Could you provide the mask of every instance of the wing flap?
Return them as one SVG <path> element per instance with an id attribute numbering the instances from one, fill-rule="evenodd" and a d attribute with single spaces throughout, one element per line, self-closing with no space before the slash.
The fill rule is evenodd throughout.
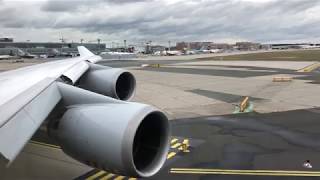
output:
<path id="1" fill-rule="evenodd" d="M 63 73 L 63 75 L 69 78 L 73 84 L 89 69 L 89 66 L 87 62 L 83 61 L 81 62 L 80 62 L 76 64 L 71 68 L 67 70 L 67 71 Z"/>
<path id="2" fill-rule="evenodd" d="M 42 122 L 46 119 L 49 114 L 60 100 L 61 98 L 57 85 L 54 83 L 50 83 L 50 85 L 45 88 L 30 101 L 26 104 L 13 115 L 0 129 L 0 147 L 1 159 L 4 160 L 7 166 L 11 164 L 32 136 L 40 126 Z M 14 100 L 17 101 L 17 99 Z"/>

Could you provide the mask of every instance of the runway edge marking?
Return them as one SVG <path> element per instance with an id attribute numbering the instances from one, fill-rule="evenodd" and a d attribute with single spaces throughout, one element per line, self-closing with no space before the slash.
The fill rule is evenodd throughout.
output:
<path id="1" fill-rule="evenodd" d="M 320 177 L 320 172 L 310 171 L 299 171 L 271 170 L 242 170 L 222 169 L 210 169 L 190 168 L 171 168 L 169 173 L 176 174 L 197 174 L 201 175 L 205 174 L 210 175 L 235 175 L 256 176 L 288 176 L 313 177 Z"/>

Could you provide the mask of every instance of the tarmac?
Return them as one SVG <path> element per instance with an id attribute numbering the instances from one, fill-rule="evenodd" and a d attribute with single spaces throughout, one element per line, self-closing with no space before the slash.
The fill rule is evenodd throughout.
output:
<path id="1" fill-rule="evenodd" d="M 271 179 L 317 179 L 320 175 L 319 139 L 320 97 L 316 95 L 320 91 L 318 71 L 308 72 L 297 72 L 300 70 L 316 62 L 220 61 L 208 61 L 192 59 L 184 59 L 167 58 L 166 60 L 148 59 L 132 61 L 104 61 L 99 64 L 108 66 L 126 68 L 137 77 L 137 89 L 134 101 L 150 104 L 161 109 L 168 115 L 172 128 L 172 144 L 165 167 L 155 176 L 150 179 Z M 50 142 L 39 143 L 31 142 L 25 148 L 23 152 L 9 169 L 0 169 L 0 179 L 130 179 L 127 177 L 119 176 L 91 168 L 81 164 L 65 155 L 60 148 Z M 248 95 L 252 108 L 249 113 L 235 113 L 241 100 Z M 273 82 L 273 77 L 290 77 L 294 79 L 290 82 Z M 184 140 L 189 140 L 190 144 L 188 148 L 189 152 L 183 152 L 181 145 Z M 33 141 L 42 141 L 43 134 L 36 134 Z M 307 168 L 303 165 L 307 160 L 312 164 L 312 168 Z M 141 67 L 147 64 L 159 64 L 159 67 Z"/>
<path id="2" fill-rule="evenodd" d="M 320 108 L 315 109 L 299 110 L 275 113 L 270 113 L 264 114 L 254 113 L 219 116 L 213 116 L 182 119 L 172 121 L 173 132 L 173 136 L 188 138 L 191 145 L 189 148 L 190 152 L 186 153 L 180 152 L 177 158 L 167 166 L 156 176 L 151 179 L 237 179 L 307 179 L 320 177 L 320 159 L 319 155 L 320 145 L 318 141 L 320 134 L 318 129 L 319 125 L 319 118 Z M 313 167 L 309 169 L 303 166 L 304 162 L 309 160 Z M 171 172 L 173 169 L 186 169 L 178 173 Z M 210 172 L 224 172 L 224 174 L 210 174 Z M 309 176 L 312 171 L 317 177 Z M 201 142 L 193 145 L 194 142 Z M 263 171 L 268 173 L 264 175 Z"/>
<path id="3" fill-rule="evenodd" d="M 152 60 L 150 61 L 118 61 L 104 62 L 100 64 L 115 67 L 123 67 L 129 69 L 137 78 L 138 84 L 136 97 L 134 101 L 149 103 L 165 111 L 171 119 L 186 118 L 204 116 L 230 114 L 234 109 L 236 104 L 239 104 L 239 100 L 244 97 L 249 96 L 256 112 L 263 113 L 277 112 L 318 107 L 320 98 L 319 96 L 311 96 L 319 92 L 320 88 L 317 84 L 319 77 L 319 72 L 297 72 L 300 70 L 314 63 L 315 62 L 297 62 L 235 61 L 226 61 L 176 60 L 156 61 Z M 281 82 L 277 83 L 273 82 L 273 77 L 288 77 L 293 78 L 293 82 Z M 160 68 L 146 67 L 140 67 L 146 64 L 160 64 Z"/>

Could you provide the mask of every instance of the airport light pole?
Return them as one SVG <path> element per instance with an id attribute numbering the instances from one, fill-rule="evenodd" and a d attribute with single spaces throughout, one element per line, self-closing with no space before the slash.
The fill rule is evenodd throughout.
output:
<path id="1" fill-rule="evenodd" d="M 152 47 L 151 49 L 152 41 L 150 40 L 146 43 L 147 47 L 146 52 L 147 54 L 151 54 L 151 51 Z"/>
<path id="2" fill-rule="evenodd" d="M 98 38 L 97 40 L 98 44 L 98 55 L 100 51 L 100 45 L 101 39 Z"/>
<path id="3" fill-rule="evenodd" d="M 168 46 L 169 44 L 168 49 L 170 52 L 171 50 L 171 41 L 168 41 Z"/>
<path id="4" fill-rule="evenodd" d="M 63 53 L 64 43 L 66 43 L 66 40 L 62 35 L 60 39 L 61 41 L 61 47 L 60 54 L 62 54 Z"/>
<path id="5" fill-rule="evenodd" d="M 63 36 L 58 40 L 61 40 L 61 43 L 65 43 L 66 42 L 66 38 L 65 40 Z"/>
<path id="6" fill-rule="evenodd" d="M 28 44 L 26 49 L 25 50 L 27 54 L 28 52 L 30 40 L 27 40 Z"/>

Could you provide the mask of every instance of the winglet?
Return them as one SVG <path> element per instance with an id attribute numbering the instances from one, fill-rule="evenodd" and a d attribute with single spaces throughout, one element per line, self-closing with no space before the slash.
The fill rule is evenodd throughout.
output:
<path id="1" fill-rule="evenodd" d="M 81 57 L 87 57 L 94 56 L 94 54 L 85 47 L 83 46 L 78 46 L 78 50 Z"/>
<path id="2" fill-rule="evenodd" d="M 87 60 L 93 63 L 95 63 L 101 60 L 102 59 L 101 57 L 94 54 L 85 47 L 83 46 L 78 46 L 78 51 L 80 55 L 80 57 L 89 58 L 85 60 Z"/>

